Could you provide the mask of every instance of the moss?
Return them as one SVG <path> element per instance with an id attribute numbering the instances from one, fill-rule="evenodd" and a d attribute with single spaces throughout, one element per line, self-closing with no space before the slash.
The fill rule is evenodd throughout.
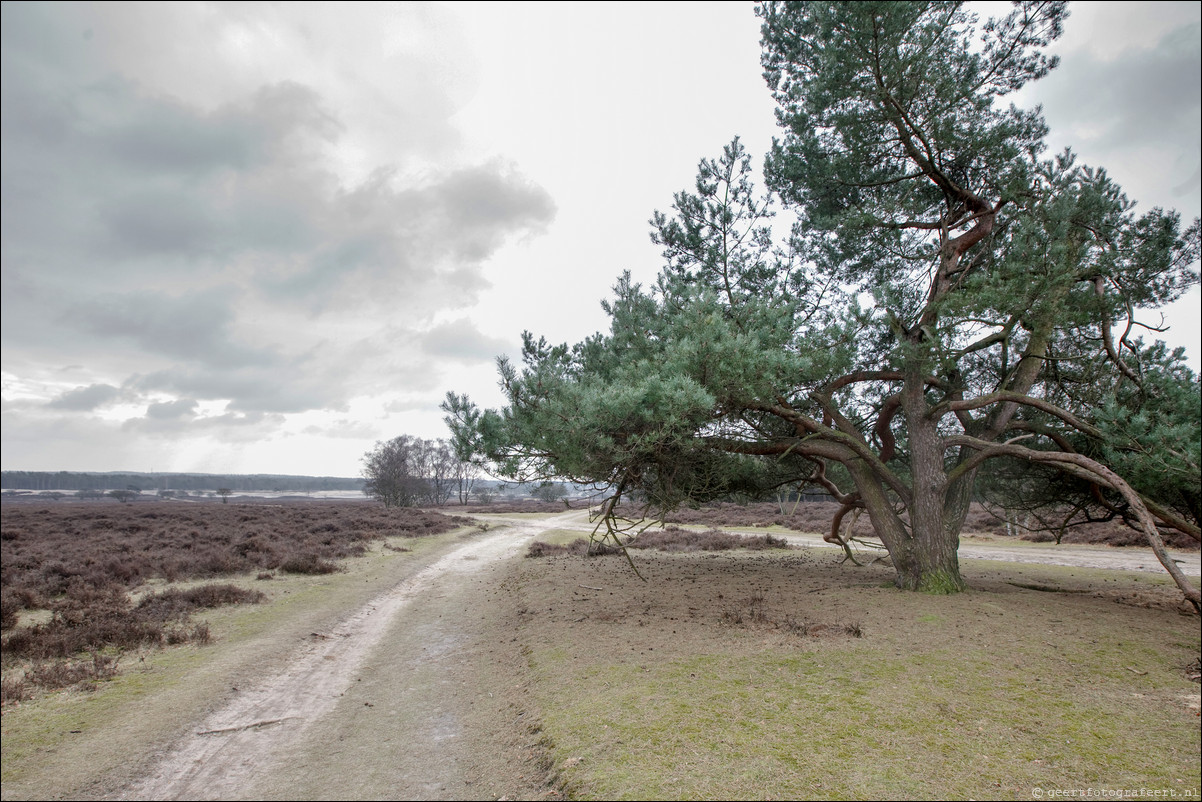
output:
<path id="1" fill-rule="evenodd" d="M 948 595 L 965 591 L 967 586 L 957 570 L 940 569 L 922 575 L 918 582 L 917 590 L 934 595 Z"/>

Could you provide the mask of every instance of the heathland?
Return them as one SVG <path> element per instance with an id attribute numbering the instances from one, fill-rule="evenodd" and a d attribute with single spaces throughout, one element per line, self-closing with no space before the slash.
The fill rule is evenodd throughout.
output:
<path id="1" fill-rule="evenodd" d="M 946 598 L 895 591 L 872 549 L 856 552 L 860 567 L 805 533 L 822 532 L 822 505 L 722 507 L 647 532 L 630 552 L 584 557 L 573 543 L 588 533 L 586 512 L 553 505 L 440 512 L 385 510 L 369 503 L 58 503 L 3 504 L 4 639 L 3 797 L 181 796 L 246 797 L 267 792 L 366 798 L 536 798 L 1030 798 L 1035 789 L 1160 789 L 1196 799 L 1199 786 L 1198 626 L 1174 587 L 1161 573 L 1074 566 L 1100 551 L 1154 567 L 1140 548 L 1024 542 L 981 519 L 964 551 L 1058 561 L 1067 565 L 964 559 L 970 592 Z M 227 784 L 191 785 L 204 764 Z M 1195 573 L 1198 553 L 1176 553 Z"/>

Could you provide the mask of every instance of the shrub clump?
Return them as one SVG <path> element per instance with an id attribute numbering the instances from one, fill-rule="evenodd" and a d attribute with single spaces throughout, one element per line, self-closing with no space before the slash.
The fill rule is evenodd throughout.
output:
<path id="1" fill-rule="evenodd" d="M 717 551 L 737 549 L 760 550 L 789 548 L 788 542 L 782 538 L 769 535 L 742 535 L 730 533 L 711 528 L 703 531 L 686 530 L 675 526 L 668 526 L 661 530 L 646 529 L 628 544 L 628 548 L 645 549 L 655 549 L 672 552 Z"/>
<path id="2" fill-rule="evenodd" d="M 68 588 L 66 596 L 50 606 L 51 619 L 48 623 L 12 630 L 2 641 L 7 674 L 0 695 L 5 703 L 22 701 L 30 696 L 34 688 L 50 690 L 76 685 L 94 689 L 95 683 L 115 675 L 120 652 L 137 648 L 188 643 L 207 644 L 212 639 L 208 623 L 189 621 L 192 611 L 230 604 L 257 603 L 265 599 L 264 594 L 228 584 L 211 584 L 185 590 L 170 590 L 143 598 L 137 605 L 132 604 L 126 592 L 115 584 L 96 589 L 76 580 Z M 9 667 L 16 660 L 31 661 L 18 678 Z"/>
<path id="3" fill-rule="evenodd" d="M 27 658 L 36 660 L 67 659 L 84 652 L 96 652 L 108 649 L 126 650 L 142 647 L 210 640 L 207 625 L 188 626 L 192 611 L 230 604 L 257 603 L 266 598 L 261 592 L 244 590 L 233 585 L 207 585 L 185 590 L 171 590 L 145 597 L 135 607 L 121 588 L 114 586 L 98 589 L 90 588 L 80 583 L 71 586 L 66 597 L 51 606 L 52 618 L 47 623 L 14 630 L 2 641 L 5 658 Z"/>
<path id="4" fill-rule="evenodd" d="M 669 526 L 662 530 L 646 530 L 626 544 L 627 548 L 642 549 L 653 549 L 672 552 L 717 551 L 736 549 L 760 550 L 777 548 L 784 549 L 790 548 L 788 542 L 782 538 L 769 535 L 738 535 L 711 529 L 699 532 Z M 532 558 L 563 555 L 596 556 L 620 553 L 621 549 L 609 542 L 591 542 L 585 538 L 579 538 L 566 545 L 551 544 L 541 541 L 534 541 L 529 545 L 526 556 Z"/>
<path id="5" fill-rule="evenodd" d="M 89 657 L 78 660 L 58 661 L 34 664 L 21 677 L 5 677 L 0 685 L 0 705 L 18 703 L 31 697 L 34 689 L 53 690 L 78 685 L 89 690 L 95 689 L 97 682 L 114 677 L 118 671 L 119 657 L 94 651 Z"/>
<path id="6" fill-rule="evenodd" d="M 314 575 L 319 575 L 333 573 L 340 570 L 337 565 L 311 552 L 297 553 L 285 559 L 279 566 L 280 570 L 288 573 Z"/>
<path id="7" fill-rule="evenodd" d="M 226 583 L 148 595 L 135 605 L 128 594 L 155 577 L 169 582 L 242 574 L 270 579 L 276 571 L 323 575 L 340 569 L 335 561 L 365 553 L 365 542 L 394 536 L 415 537 L 440 534 L 472 523 L 467 518 L 446 516 L 430 510 L 390 510 L 366 504 L 307 502 L 278 506 L 161 503 L 150 508 L 81 502 L 68 505 L 3 505 L 0 509 L 0 627 L 4 634 L 0 644 L 4 662 L 2 699 L 19 702 L 34 686 L 49 688 L 104 679 L 104 659 L 123 650 L 182 643 L 207 643 L 211 635 L 207 624 L 189 621 L 194 610 L 262 601 L 264 595 Z M 26 610 L 49 611 L 50 621 L 23 627 L 20 614 Z"/>
<path id="8" fill-rule="evenodd" d="M 574 540 L 567 545 L 551 544 L 541 541 L 533 541 L 528 548 L 526 556 L 532 558 L 563 555 L 584 556 L 601 556 L 621 553 L 621 549 L 607 542 L 597 541 L 590 542 L 589 539 L 581 537 Z"/>
<path id="9" fill-rule="evenodd" d="M 138 613 L 150 619 L 162 621 L 185 619 L 198 609 L 210 609 L 233 604 L 258 604 L 267 598 L 261 591 L 247 590 L 232 584 L 208 584 L 185 590 L 173 589 L 144 597 L 135 608 Z"/>
<path id="10" fill-rule="evenodd" d="M 418 537 L 440 534 L 473 523 L 468 519 L 420 509 L 391 510 L 366 504 L 304 502 L 277 507 L 163 503 L 153 510 L 85 503 L 50 507 L 5 504 L 1 509 L 3 538 L 0 542 L 4 590 L 31 593 L 49 600 L 61 596 L 75 577 L 95 587 L 113 584 L 132 589 L 155 577 L 172 581 L 284 570 L 282 563 L 306 553 L 325 563 L 364 554 L 366 542 L 393 536 Z M 39 608 L 10 596 L 5 599 L 5 626 L 20 610 Z"/>

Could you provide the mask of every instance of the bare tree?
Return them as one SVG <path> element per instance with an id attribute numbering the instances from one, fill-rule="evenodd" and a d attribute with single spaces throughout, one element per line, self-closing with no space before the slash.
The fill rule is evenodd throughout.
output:
<path id="1" fill-rule="evenodd" d="M 457 488 L 457 462 L 450 448 L 444 440 L 424 440 L 416 437 L 414 450 L 417 455 L 419 475 L 426 479 L 426 502 L 438 506 L 445 505 Z"/>
<path id="2" fill-rule="evenodd" d="M 456 490 L 458 479 L 456 473 L 456 461 L 450 448 L 444 440 L 427 440 L 406 435 L 402 435 L 390 440 L 378 442 L 363 458 L 364 493 L 379 500 L 387 506 L 443 505 Z"/>

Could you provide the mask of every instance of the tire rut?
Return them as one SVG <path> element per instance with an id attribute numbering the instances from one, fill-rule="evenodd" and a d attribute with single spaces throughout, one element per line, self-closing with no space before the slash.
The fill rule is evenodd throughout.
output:
<path id="1" fill-rule="evenodd" d="M 484 572 L 512 556 L 536 534 L 570 521 L 579 513 L 520 523 L 473 538 L 347 615 L 330 632 L 312 633 L 287 662 L 284 669 L 262 679 L 207 716 L 167 750 L 150 771 L 116 797 L 120 799 L 196 799 L 265 798 L 264 788 L 286 798 L 302 798 L 309 773 L 338 778 L 339 767 L 289 759 L 292 752 L 308 752 L 304 741 L 312 729 L 334 716 L 341 697 L 355 684 L 399 615 L 410 608 L 421 625 L 413 630 L 422 640 L 413 659 L 395 667 L 394 694 L 431 714 L 418 717 L 434 724 L 424 735 L 436 745 L 457 737 L 461 726 L 448 703 L 442 703 L 448 689 L 442 688 L 438 671 L 427 670 L 443 650 L 453 649 L 460 638 L 456 617 L 438 615 L 432 622 L 421 618 L 427 602 L 465 589 L 467 576 Z M 451 787 L 450 779 L 439 775 L 455 769 L 459 762 L 443 754 L 430 754 L 435 765 L 424 771 L 406 797 L 395 784 L 404 780 L 393 776 L 379 794 L 396 798 L 435 798 Z M 362 770 L 360 755 L 349 775 Z M 351 792 L 353 776 L 341 788 Z M 353 792 L 349 798 L 366 798 Z"/>

